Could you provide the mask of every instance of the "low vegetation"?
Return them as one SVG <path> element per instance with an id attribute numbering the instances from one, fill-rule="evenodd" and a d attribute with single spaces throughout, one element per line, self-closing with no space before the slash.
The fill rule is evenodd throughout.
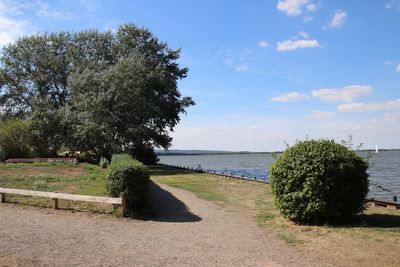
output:
<path id="1" fill-rule="evenodd" d="M 368 193 L 368 175 L 367 170 L 369 166 L 368 162 L 345 146 L 330 140 L 309 140 L 299 143 L 287 149 L 271 167 L 270 176 L 272 190 L 276 204 L 284 216 L 299 222 L 314 223 L 332 222 L 348 220 L 365 209 L 365 199 Z"/>
<path id="2" fill-rule="evenodd" d="M 146 207 L 149 194 L 149 169 L 141 163 L 133 159 L 127 155 L 118 155 L 111 163 L 108 170 L 107 183 L 107 188 L 108 194 L 112 197 L 126 197 L 128 211 L 132 213 L 140 212 Z"/>
<path id="3" fill-rule="evenodd" d="M 69 193 L 99 196 L 107 196 L 106 183 L 106 171 L 99 166 L 85 163 L 76 164 L 62 163 L 54 163 L 45 162 L 41 163 L 28 163 L 0 164 L 0 187 L 32 190 L 54 192 Z M 86 202 L 75 202 L 62 200 L 59 207 L 64 208 L 85 211 L 87 210 L 96 212 L 109 213 L 113 211 L 112 206 Z M 7 195 L 7 201 L 27 205 L 51 207 L 52 203 L 51 199 Z"/>

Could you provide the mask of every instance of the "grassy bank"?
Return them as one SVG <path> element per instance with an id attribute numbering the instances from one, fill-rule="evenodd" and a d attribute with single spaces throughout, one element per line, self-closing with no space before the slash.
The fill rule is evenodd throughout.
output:
<path id="1" fill-rule="evenodd" d="M 152 179 L 160 183 L 194 192 L 198 197 L 216 202 L 220 205 L 227 206 L 234 206 L 245 209 L 251 212 L 260 227 L 267 231 L 275 234 L 289 244 L 301 250 L 307 251 L 326 259 L 333 264 L 343 266 L 400 266 L 400 211 L 382 208 L 369 207 L 365 214 L 356 217 L 353 224 L 333 226 L 305 226 L 297 225 L 281 217 L 273 202 L 270 186 L 257 183 L 237 180 L 173 169 L 154 167 L 152 171 Z"/>
<path id="2" fill-rule="evenodd" d="M 52 163 L 42 162 L 44 163 L 35 163 L 27 164 L 23 163 L 9 164 L 0 164 L 0 187 L 23 189 L 42 191 L 69 193 L 99 196 L 106 196 L 105 182 L 106 172 L 98 166 L 84 163 L 80 164 Z M 64 201 L 59 202 L 61 208 L 81 210 L 99 211 L 108 213 L 112 211 L 111 205 L 104 205 L 95 203 Z M 51 207 L 52 201 L 48 199 L 20 196 L 13 196 L 7 195 L 7 202 L 15 202 L 24 205 Z"/>
<path id="3" fill-rule="evenodd" d="M 161 183 L 193 192 L 200 198 L 213 201 L 222 206 L 234 207 L 250 212 L 259 226 L 267 232 L 274 234 L 292 246 L 313 253 L 336 265 L 345 266 L 400 266 L 400 211 L 383 208 L 370 207 L 364 215 L 357 216 L 353 224 L 336 226 L 304 226 L 296 225 L 281 217 L 273 202 L 270 187 L 264 184 L 232 179 L 157 166 L 150 167 L 152 180 Z M 81 194 L 105 196 L 106 192 L 105 185 L 106 171 L 95 165 L 81 164 L 37 163 L 33 164 L 0 164 L 0 187 L 5 187 L 46 191 L 53 191 Z M 86 210 L 105 213 L 112 213 L 112 206 L 93 203 L 62 201 L 60 204 L 61 208 L 71 208 L 77 210 Z M 8 201 L 13 201 L 26 205 L 51 206 L 51 200 L 18 196 L 8 197 Z"/>

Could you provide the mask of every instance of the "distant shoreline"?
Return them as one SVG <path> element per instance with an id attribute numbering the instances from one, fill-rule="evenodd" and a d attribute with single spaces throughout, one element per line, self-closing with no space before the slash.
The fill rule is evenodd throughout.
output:
<path id="1" fill-rule="evenodd" d="M 171 150 L 167 151 L 161 150 L 156 150 L 156 154 L 159 156 L 187 156 L 208 155 L 245 155 L 266 154 L 279 154 L 283 152 L 284 151 L 265 152 L 261 152 L 241 151 L 237 152 L 233 151 L 224 151 L 202 150 Z M 357 151 L 366 152 L 373 152 L 376 150 L 374 149 L 362 149 Z M 383 152 L 384 151 L 399 151 L 400 149 L 380 149 L 379 151 Z"/>

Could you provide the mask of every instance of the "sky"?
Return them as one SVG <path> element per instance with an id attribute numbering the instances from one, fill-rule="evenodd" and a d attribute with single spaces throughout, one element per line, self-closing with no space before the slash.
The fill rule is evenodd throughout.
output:
<path id="1" fill-rule="evenodd" d="M 189 68 L 188 77 L 178 83 L 183 96 L 192 96 L 197 105 L 187 109 L 187 113 L 171 134 L 174 139 L 172 149 L 197 149 L 243 151 L 273 151 L 285 149 L 286 145 L 308 138 L 325 138 L 346 141 L 351 134 L 355 146 L 362 143 L 362 148 L 400 148 L 400 0 L 352 0 L 344 1 L 322 0 L 254 0 L 250 1 L 232 0 L 196 0 L 97 1 L 93 0 L 27 1 L 0 0 L 0 47 L 22 36 L 45 32 L 68 31 L 79 31 L 84 29 L 115 30 L 122 23 L 132 23 L 147 28 L 173 49 L 181 48 L 180 66 Z"/>

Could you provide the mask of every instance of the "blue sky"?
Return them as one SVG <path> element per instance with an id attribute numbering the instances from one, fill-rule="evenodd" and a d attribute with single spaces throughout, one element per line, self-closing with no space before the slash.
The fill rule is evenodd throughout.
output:
<path id="1" fill-rule="evenodd" d="M 338 1 L 319 0 L 209 1 L 180 0 L 114 1 L 67 0 L 55 1 L 22 1 L 0 0 L 0 46 L 12 41 L 21 36 L 42 32 L 96 28 L 100 30 L 113 30 L 123 23 L 131 22 L 150 29 L 154 34 L 174 48 L 182 48 L 181 65 L 190 68 L 188 77 L 178 84 L 183 95 L 193 96 L 197 105 L 188 109 L 188 113 L 172 134 L 174 138 L 173 149 L 197 149 L 271 151 L 284 149 L 286 143 L 292 144 L 296 139 L 313 138 L 330 138 L 341 140 L 352 134 L 355 144 L 362 143 L 364 148 L 400 148 L 400 0 L 360 0 Z"/>

